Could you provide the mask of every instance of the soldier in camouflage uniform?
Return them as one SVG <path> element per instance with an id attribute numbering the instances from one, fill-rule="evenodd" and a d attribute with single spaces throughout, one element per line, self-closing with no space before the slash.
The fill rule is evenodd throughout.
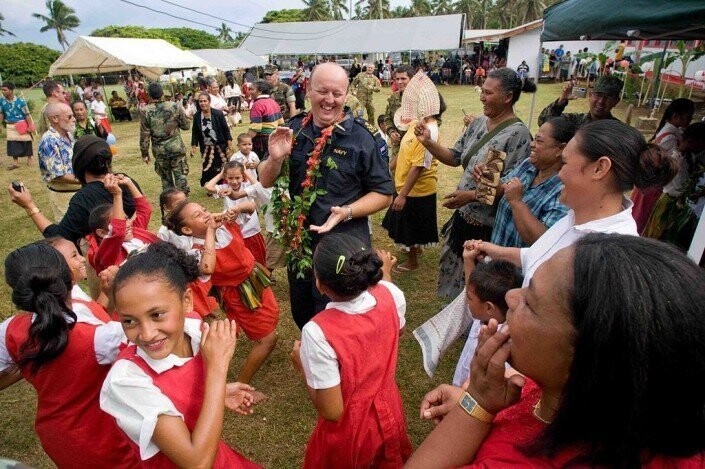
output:
<path id="1" fill-rule="evenodd" d="M 268 64 L 264 70 L 265 79 L 272 88 L 270 96 L 273 99 L 280 105 L 281 112 L 285 122 L 289 120 L 290 117 L 296 114 L 296 99 L 294 91 L 290 86 L 280 81 L 278 69 L 275 65 Z"/>
<path id="2" fill-rule="evenodd" d="M 176 187 L 189 194 L 189 189 L 186 176 L 189 170 L 186 158 L 186 149 L 180 135 L 179 129 L 188 130 L 190 126 L 190 122 L 182 107 L 173 102 L 163 101 L 163 89 L 159 83 L 151 83 L 148 87 L 148 93 L 152 101 L 140 113 L 140 149 L 144 162 L 148 164 L 150 160 L 149 147 L 151 141 L 156 173 L 160 176 L 163 189 Z"/>
<path id="3" fill-rule="evenodd" d="M 358 99 L 352 94 L 351 90 L 349 90 L 347 96 L 346 95 L 345 107 L 349 108 L 352 114 L 356 118 L 363 118 L 364 113 L 364 109 L 361 105 Z"/>
<path id="4" fill-rule="evenodd" d="M 571 122 L 579 126 L 591 121 L 603 119 L 617 119 L 611 114 L 611 110 L 618 104 L 623 86 L 623 81 L 614 76 L 602 76 L 595 83 L 594 87 L 588 94 L 589 113 L 563 113 L 570 99 L 574 99 L 572 92 L 573 86 L 572 82 L 567 82 L 564 86 L 561 96 L 556 100 L 543 109 L 538 118 L 539 125 L 543 125 L 546 121 L 552 117 L 562 116 Z"/>
<path id="5" fill-rule="evenodd" d="M 397 86 L 398 90 L 392 93 L 388 99 L 388 103 L 385 111 L 384 118 L 390 141 L 390 149 L 389 153 L 390 159 L 390 165 L 392 165 L 397 156 L 403 132 L 394 125 L 394 115 L 401 105 L 402 95 L 404 90 L 415 72 L 414 68 L 409 65 L 400 65 L 394 72 L 394 80 Z"/>
<path id="6" fill-rule="evenodd" d="M 372 101 L 372 96 L 373 92 L 379 92 L 381 88 L 381 84 L 379 80 L 374 74 L 375 70 L 373 66 L 367 63 L 364 68 L 365 72 L 358 74 L 352 82 L 351 86 L 362 107 L 367 110 L 367 121 L 373 125 L 375 122 L 375 110 Z"/>

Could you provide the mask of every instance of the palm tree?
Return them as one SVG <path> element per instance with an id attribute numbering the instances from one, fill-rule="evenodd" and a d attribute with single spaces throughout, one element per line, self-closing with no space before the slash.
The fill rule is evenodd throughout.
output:
<path id="1" fill-rule="evenodd" d="M 527 23 L 543 17 L 543 12 L 547 5 L 545 1 L 541 0 L 524 0 L 521 6 L 524 11 L 522 22 L 523 25 Z"/>
<path id="2" fill-rule="evenodd" d="M 459 0 L 453 3 L 453 12 L 456 13 L 465 14 L 465 29 L 477 29 L 481 27 L 481 3 L 477 0 Z"/>
<path id="3" fill-rule="evenodd" d="M 74 14 L 76 10 L 67 6 L 60 0 L 46 0 L 46 5 L 49 15 L 47 16 L 37 13 L 33 13 L 32 16 L 41 20 L 46 23 L 39 31 L 44 32 L 51 30 L 56 30 L 57 38 L 64 52 L 69 44 L 64 31 L 71 31 L 80 25 L 80 19 Z"/>
<path id="4" fill-rule="evenodd" d="M 434 15 L 442 15 L 447 14 L 452 12 L 452 5 L 450 0 L 434 0 L 432 6 Z"/>
<path id="5" fill-rule="evenodd" d="M 332 15 L 332 19 L 337 20 L 343 20 L 345 17 L 344 12 L 346 15 L 349 11 L 347 4 L 347 0 L 330 0 L 330 4 L 329 8 Z"/>
<path id="6" fill-rule="evenodd" d="M 8 30 L 3 29 L 2 26 L 2 21 L 4 21 L 4 17 L 1 12 L 0 15 L 0 36 L 2 36 L 6 34 L 11 36 L 15 36 L 15 34 Z"/>
<path id="7" fill-rule="evenodd" d="M 233 32 L 232 29 L 223 22 L 222 22 L 220 27 L 216 29 L 218 36 L 218 40 L 224 43 L 231 43 L 235 41 L 231 34 Z"/>
<path id="8" fill-rule="evenodd" d="M 365 19 L 379 19 L 388 18 L 391 16 L 389 0 L 358 0 L 356 5 L 363 5 L 362 10 Z"/>
<path id="9" fill-rule="evenodd" d="M 411 12 L 410 8 L 402 6 L 397 6 L 392 10 L 390 12 L 390 17 L 395 18 L 405 18 L 414 16 L 416 16 L 411 14 Z"/>
<path id="10" fill-rule="evenodd" d="M 411 5 L 409 8 L 409 16 L 415 16 L 413 17 L 424 16 L 430 16 L 433 10 L 431 4 L 428 0 L 412 0 Z"/>
<path id="11" fill-rule="evenodd" d="M 327 0 L 302 0 L 306 7 L 303 12 L 304 18 L 308 21 L 326 21 L 331 19 L 331 14 Z"/>

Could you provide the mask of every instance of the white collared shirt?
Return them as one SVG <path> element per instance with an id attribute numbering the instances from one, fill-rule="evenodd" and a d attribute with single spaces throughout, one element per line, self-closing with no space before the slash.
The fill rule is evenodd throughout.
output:
<path id="1" fill-rule="evenodd" d="M 141 460 L 147 460 L 160 451 L 152 439 L 159 415 L 184 417 L 175 407 L 171 400 L 154 385 L 151 378 L 136 364 L 129 360 L 118 360 L 110 370 L 102 387 L 100 397 L 100 408 L 115 418 L 118 425 L 134 443 L 139 446 Z M 166 372 L 175 367 L 179 367 L 190 361 L 193 357 L 182 358 L 172 354 L 163 359 L 157 360 L 151 359 L 142 349 L 137 348 L 136 354 L 142 358 L 152 370 L 159 374 Z M 201 335 L 200 326 L 202 322 L 196 319 L 185 318 L 184 333 L 189 336 L 194 355 L 198 353 Z"/>
<path id="2" fill-rule="evenodd" d="M 638 236 L 636 224 L 631 214 L 633 203 L 630 199 L 622 198 L 622 211 L 612 216 L 592 221 L 575 226 L 575 215 L 573 210 L 569 210 L 566 216 L 561 219 L 550 228 L 530 247 L 521 249 L 521 265 L 524 276 L 523 287 L 527 287 L 531 278 L 540 265 L 550 258 L 558 251 L 573 244 L 580 238 L 590 233 L 613 233 Z"/>
<path id="3" fill-rule="evenodd" d="M 327 340 L 319 325 L 313 321 L 309 321 L 302 330 L 302 334 L 300 356 L 308 386 L 315 389 L 328 389 L 341 383 L 337 354 Z M 345 302 L 328 302 L 326 309 L 336 308 L 346 314 L 364 314 L 373 309 L 377 304 L 373 295 L 369 291 L 365 291 L 353 299 Z M 401 330 L 405 325 L 406 300 L 403 292 L 393 283 L 382 280 L 378 284 L 388 289 L 391 294 L 395 304 Z"/>

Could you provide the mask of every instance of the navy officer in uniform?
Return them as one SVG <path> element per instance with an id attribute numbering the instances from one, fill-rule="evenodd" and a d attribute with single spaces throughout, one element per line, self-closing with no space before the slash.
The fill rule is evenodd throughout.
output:
<path id="1" fill-rule="evenodd" d="M 358 237 L 371 247 L 371 238 L 366 217 L 388 207 L 392 202 L 393 186 L 389 173 L 386 143 L 363 120 L 354 118 L 344 106 L 349 81 L 345 70 L 333 62 L 318 64 L 312 72 L 308 94 L 311 106 L 310 117 L 305 112 L 293 117 L 288 123 L 288 127 L 278 127 L 269 139 L 269 155 L 258 168 L 261 183 L 266 187 L 272 186 L 279 175 L 285 158 L 290 158 L 289 190 L 292 198 L 302 192 L 301 184 L 305 177 L 308 155 L 313 149 L 315 140 L 326 127 L 333 126 L 330 142 L 323 148 L 320 167 L 321 174 L 315 185 L 327 192 L 317 197 L 308 214 L 305 225 L 310 230 L 313 251 L 321 236 L 333 232 L 344 232 Z M 318 312 L 324 309 L 329 300 L 317 291 L 311 270 L 305 273 L 304 278 L 298 278 L 290 265 L 288 271 L 292 316 L 300 329 Z M 326 165 L 325 158 L 331 158 L 335 164 L 335 170 Z"/>

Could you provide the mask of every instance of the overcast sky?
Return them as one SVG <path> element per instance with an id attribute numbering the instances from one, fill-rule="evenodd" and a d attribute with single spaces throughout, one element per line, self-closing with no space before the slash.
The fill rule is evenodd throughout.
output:
<path id="1" fill-rule="evenodd" d="M 132 3 L 142 5 L 188 19 L 205 25 L 193 23 L 187 20 L 177 19 L 132 5 L 120 0 L 64 0 L 64 3 L 73 8 L 82 23 L 74 32 L 67 32 L 68 41 L 72 42 L 79 35 L 87 35 L 95 29 L 110 25 L 137 25 L 149 27 L 191 27 L 215 33 L 214 29 L 210 30 L 206 25 L 216 27 L 220 26 L 221 18 L 235 31 L 246 31 L 246 27 L 261 21 L 267 11 L 289 8 L 304 8 L 303 2 L 299 0 L 170 0 L 126 0 Z M 40 20 L 32 17 L 32 13 L 47 14 L 45 0 L 1 0 L 0 12 L 6 18 L 2 23 L 3 28 L 14 33 L 16 37 L 6 35 L 0 37 L 0 43 L 8 43 L 20 41 L 38 43 L 60 50 L 55 31 L 39 32 L 44 23 Z M 399 5 L 409 5 L 411 0 L 391 0 L 392 9 Z M 170 3 L 176 4 L 206 13 L 220 19 L 206 16 L 181 8 Z M 238 23 L 245 26 L 239 26 L 233 23 Z"/>

